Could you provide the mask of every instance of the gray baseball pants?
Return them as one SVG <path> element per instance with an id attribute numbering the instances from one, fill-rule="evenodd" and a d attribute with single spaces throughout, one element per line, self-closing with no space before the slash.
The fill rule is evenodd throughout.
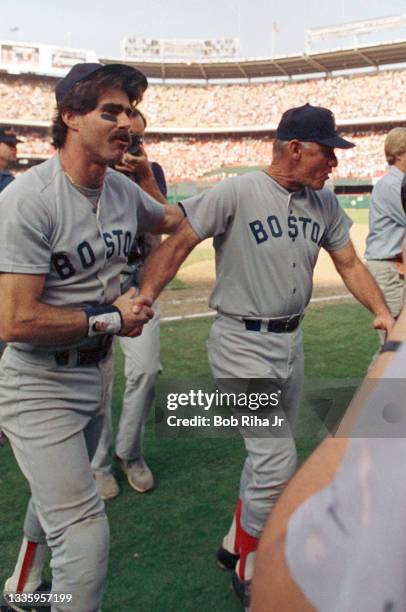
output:
<path id="1" fill-rule="evenodd" d="M 118 339 L 124 355 L 124 368 L 126 383 L 115 447 L 116 454 L 123 460 L 130 461 L 138 459 L 143 453 L 144 424 L 155 399 L 155 386 L 160 367 L 160 320 L 159 306 L 156 302 L 153 306 L 155 313 L 153 319 L 144 326 L 142 335 L 136 338 L 120 337 Z M 106 473 L 111 472 L 113 440 L 111 409 L 112 384 L 109 388 L 109 400 L 107 401 L 102 432 L 96 452 L 92 461 L 92 470 Z"/>
<path id="2" fill-rule="evenodd" d="M 90 466 L 90 459 L 95 451 L 102 426 L 107 386 L 111 378 L 111 355 L 97 364 L 77 367 L 58 366 L 52 354 L 21 351 L 9 346 L 4 353 L 0 365 L 0 422 L 9 438 L 17 461 L 30 486 L 31 492 L 24 528 L 26 536 L 33 541 L 41 541 L 44 535 L 51 550 L 52 588 L 54 592 L 71 593 L 73 597 L 72 603 L 53 604 L 51 612 L 98 612 L 101 608 L 103 589 L 107 571 L 109 544 L 109 529 L 103 503 L 97 491 Z"/>
<path id="3" fill-rule="evenodd" d="M 395 261 L 387 261 L 371 260 L 367 262 L 367 266 L 383 293 L 386 301 L 391 312 L 394 317 L 398 316 L 405 302 L 406 294 L 404 290 L 404 280 L 400 275 Z M 383 330 L 378 330 L 378 333 L 381 346 L 384 343 L 386 334 Z"/>
<path id="4" fill-rule="evenodd" d="M 256 538 L 260 536 L 269 514 L 286 484 L 296 470 L 297 454 L 291 428 L 294 424 L 299 408 L 302 394 L 304 374 L 304 364 L 301 327 L 290 333 L 277 333 L 248 331 L 242 321 L 227 316 L 219 315 L 212 326 L 208 343 L 208 356 L 213 376 L 221 391 L 230 391 L 230 385 L 240 391 L 243 387 L 248 391 L 255 388 L 255 379 L 269 379 L 269 392 L 275 391 L 275 385 L 282 390 L 283 402 L 283 409 L 275 412 L 285 418 L 282 428 L 261 428 L 261 434 L 258 438 L 258 428 L 239 427 L 247 453 L 240 480 L 240 498 L 242 502 L 241 524 L 244 530 Z"/>

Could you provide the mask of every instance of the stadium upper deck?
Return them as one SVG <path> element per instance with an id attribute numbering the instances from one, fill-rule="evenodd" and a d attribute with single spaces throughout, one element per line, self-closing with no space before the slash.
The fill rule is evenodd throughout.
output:
<path id="1" fill-rule="evenodd" d="M 339 68 L 354 67 L 354 54 L 359 56 L 364 64 L 379 66 L 380 70 L 345 75 L 300 79 L 275 79 L 264 82 L 185 84 L 151 83 L 142 105 L 149 122 L 148 130 L 150 137 L 149 150 L 153 158 L 165 164 L 170 180 L 193 179 L 202 177 L 223 166 L 265 164 L 270 158 L 272 139 L 279 116 L 287 108 L 308 102 L 333 108 L 339 126 L 348 132 L 353 132 L 358 145 L 355 156 L 350 153 L 340 162 L 338 177 L 378 177 L 385 169 L 382 146 L 385 129 L 406 122 L 406 107 L 403 94 L 406 89 L 406 69 L 399 66 L 405 61 L 406 41 L 399 43 L 370 48 L 370 52 L 352 49 L 350 62 L 346 63 L 344 51 L 330 52 L 329 62 L 319 66 Z M 69 62 L 74 63 L 81 58 L 76 54 L 47 54 L 54 64 L 53 73 L 41 71 L 40 64 L 41 53 L 30 47 L 23 56 L 11 52 L 9 44 L 6 60 L 3 51 L 4 45 L 0 41 L 0 124 L 10 124 L 18 128 L 27 141 L 18 148 L 29 164 L 53 153 L 48 132 L 54 108 L 54 89 L 56 76 L 67 72 Z M 382 70 L 381 62 L 397 63 L 400 69 Z M 137 61 L 137 65 L 145 70 L 145 65 Z M 93 59 L 83 55 L 83 61 Z M 275 60 L 266 60 L 270 65 Z"/>
<path id="2" fill-rule="evenodd" d="M 167 63 L 160 61 L 130 61 L 146 72 L 148 77 L 209 79 L 214 78 L 246 78 L 246 83 L 222 84 L 152 84 L 147 92 L 143 106 L 149 117 L 149 131 L 156 133 L 255 132 L 272 133 L 280 115 L 286 108 L 308 101 L 330 107 L 334 110 L 338 124 L 353 128 L 364 125 L 406 121 L 406 108 L 403 102 L 406 80 L 406 70 L 381 72 L 384 66 L 406 64 L 406 40 L 394 42 L 265 59 Z M 66 72 L 74 62 L 96 60 L 92 51 L 59 48 L 29 43 L 0 42 L 0 122 L 45 127 L 49 124 L 54 106 L 53 92 L 55 80 Z M 247 79 L 259 77 L 280 77 L 267 82 L 253 83 Z M 367 74 L 350 73 L 355 68 L 376 70 Z M 315 74 L 319 77 L 295 80 L 289 77 Z M 346 76 L 328 76 L 338 71 L 346 71 Z M 102 58 L 102 62 L 125 61 L 111 58 Z"/>
<path id="3" fill-rule="evenodd" d="M 146 92 L 142 106 L 149 120 L 148 132 L 157 134 L 254 133 L 272 134 L 282 112 L 288 108 L 308 102 L 329 107 L 334 111 L 338 125 L 354 129 L 363 126 L 403 123 L 406 119 L 406 106 L 404 102 L 404 92 L 406 88 L 406 70 L 393 70 L 366 75 L 341 76 L 285 82 L 275 81 L 264 83 L 213 85 L 151 85 Z M 55 105 L 54 98 L 55 79 L 30 75 L 12 75 L 2 73 L 0 77 L 0 123 L 41 127 L 49 127 Z"/>
<path id="4" fill-rule="evenodd" d="M 361 68 L 376 68 L 405 62 L 406 54 L 406 41 L 387 42 L 387 43 L 361 45 L 355 47 L 267 58 L 245 59 L 236 59 L 217 61 L 167 62 L 160 60 L 139 61 L 129 60 L 124 60 L 128 64 L 135 65 L 149 77 L 163 80 L 170 79 L 198 79 L 203 80 L 226 79 L 251 79 L 260 78 L 291 77 L 301 75 L 318 74 L 327 75 L 344 70 L 348 71 Z M 102 58 L 102 63 L 112 63 L 123 60 L 115 58 Z"/>

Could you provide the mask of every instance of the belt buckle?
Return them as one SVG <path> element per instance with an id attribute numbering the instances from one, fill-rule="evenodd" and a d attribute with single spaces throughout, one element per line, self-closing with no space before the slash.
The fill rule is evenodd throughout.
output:
<path id="1" fill-rule="evenodd" d="M 259 331 L 262 333 L 266 332 L 266 334 L 269 330 L 269 321 L 265 320 L 260 320 L 260 327 L 258 331 Z"/>

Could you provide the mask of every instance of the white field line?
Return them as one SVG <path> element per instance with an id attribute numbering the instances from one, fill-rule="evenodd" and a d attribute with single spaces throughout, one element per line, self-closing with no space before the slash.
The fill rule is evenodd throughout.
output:
<path id="1" fill-rule="evenodd" d="M 159 320 L 162 322 L 172 322 L 190 319 L 202 318 L 215 316 L 217 314 L 216 311 L 210 310 L 210 311 L 198 313 L 182 315 L 175 316 L 163 317 Z M 314 303 L 318 303 L 328 301 L 333 301 L 343 299 L 354 299 L 351 294 L 346 294 L 344 295 L 328 296 L 316 298 L 312 298 L 310 301 L 310 304 Z M 183 301 L 178 300 L 171 302 L 166 302 L 166 304 L 182 303 L 194 301 L 202 301 L 202 298 L 190 298 Z"/>

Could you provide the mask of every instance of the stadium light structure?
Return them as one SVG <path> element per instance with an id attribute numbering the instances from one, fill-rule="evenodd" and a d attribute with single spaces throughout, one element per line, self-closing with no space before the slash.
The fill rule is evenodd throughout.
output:
<path id="1" fill-rule="evenodd" d="M 327 27 L 310 29 L 306 30 L 305 39 L 305 47 L 307 52 L 311 50 L 311 46 L 313 42 L 333 38 L 353 37 L 357 40 L 358 36 L 367 35 L 381 31 L 391 29 L 403 29 L 406 25 L 406 15 L 391 16 L 361 21 L 357 21 L 351 22 L 337 26 L 331 26 Z"/>
<path id="2" fill-rule="evenodd" d="M 155 39 L 135 37 L 133 36 L 124 38 L 120 45 L 122 57 L 130 59 L 152 59 L 171 60 L 180 61 L 178 60 L 190 61 L 202 59 L 224 59 L 237 57 L 239 50 L 239 39 L 235 38 L 225 39 L 209 39 L 205 40 L 197 39 Z"/>

